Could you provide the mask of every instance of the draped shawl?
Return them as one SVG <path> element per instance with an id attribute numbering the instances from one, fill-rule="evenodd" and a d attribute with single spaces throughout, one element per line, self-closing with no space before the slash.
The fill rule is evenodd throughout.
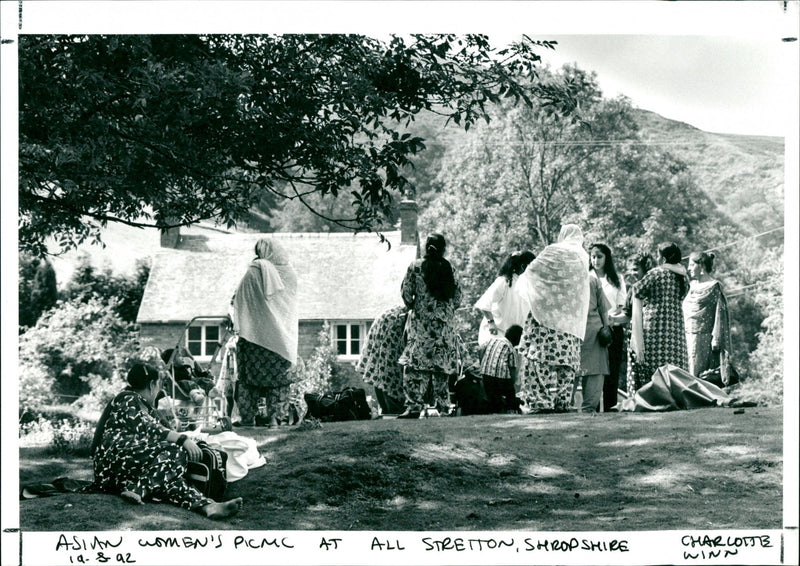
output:
<path id="1" fill-rule="evenodd" d="M 574 335 L 582 340 L 584 337 L 589 305 L 589 256 L 583 248 L 583 235 L 579 226 L 572 224 L 568 224 L 562 227 L 557 243 L 549 245 L 529 264 L 519 281 L 519 292 L 533 316 L 541 325 L 554 330 Z"/>
<path id="2" fill-rule="evenodd" d="M 497 277 L 475 304 L 474 308 L 483 311 L 490 312 L 498 329 L 503 333 L 514 325 L 523 326 L 528 311 L 524 300 L 519 296 L 519 276 L 515 274 L 512 277 L 512 282 L 510 286 L 505 276 Z M 487 319 L 483 318 L 480 325 L 478 341 L 480 345 L 485 344 L 491 337 Z"/>
<path id="3" fill-rule="evenodd" d="M 285 252 L 274 240 L 261 239 L 256 246 L 257 257 L 251 262 L 237 289 L 233 302 L 234 314 L 234 328 L 241 337 L 281 356 L 292 364 L 296 363 L 298 335 L 297 304 L 297 279 L 295 271 L 288 262 Z"/>
<path id="4" fill-rule="evenodd" d="M 727 301 L 719 282 L 714 279 L 704 283 L 693 281 L 690 286 L 690 290 L 683 302 L 683 311 L 687 340 L 695 339 L 695 335 L 710 335 L 711 339 L 710 343 L 711 347 L 717 346 L 719 350 L 719 365 L 722 382 L 728 386 L 729 381 L 731 345 L 729 315 Z M 705 361 L 706 357 L 711 356 L 709 352 L 695 352 L 695 356 Z M 713 367 L 704 367 L 703 369 L 713 369 Z"/>

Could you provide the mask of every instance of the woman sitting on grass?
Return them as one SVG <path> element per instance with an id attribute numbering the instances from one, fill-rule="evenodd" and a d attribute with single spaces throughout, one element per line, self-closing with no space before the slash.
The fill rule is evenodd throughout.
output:
<path id="1" fill-rule="evenodd" d="M 163 425 L 155 408 L 161 390 L 160 375 L 156 367 L 136 362 L 126 375 L 129 386 L 109 403 L 99 421 L 92 448 L 94 464 L 94 487 L 101 491 L 118 494 L 127 502 L 141 505 L 147 500 L 156 499 L 195 511 L 211 519 L 222 519 L 232 516 L 240 510 L 243 499 L 237 498 L 224 502 L 217 502 L 204 496 L 184 479 L 188 461 L 200 461 L 203 452 L 193 441 Z"/>

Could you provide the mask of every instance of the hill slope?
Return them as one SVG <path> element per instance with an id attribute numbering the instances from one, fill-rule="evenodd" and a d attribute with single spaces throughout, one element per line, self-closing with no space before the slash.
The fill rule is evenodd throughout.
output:
<path id="1" fill-rule="evenodd" d="M 784 163 L 784 139 L 774 137 L 733 135 L 706 132 L 684 123 L 665 118 L 653 112 L 639 109 L 636 114 L 642 137 L 652 143 L 660 144 L 689 165 L 699 185 L 717 205 L 720 210 L 735 221 L 744 231 L 756 234 L 783 225 Z"/>

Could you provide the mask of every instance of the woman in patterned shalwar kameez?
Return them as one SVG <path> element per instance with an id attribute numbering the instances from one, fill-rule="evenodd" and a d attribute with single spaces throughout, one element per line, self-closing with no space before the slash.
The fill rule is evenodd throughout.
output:
<path id="1" fill-rule="evenodd" d="M 580 350 L 585 331 L 590 302 L 589 257 L 583 247 L 583 233 L 579 226 L 567 223 L 561 228 L 557 243 L 548 245 L 529 265 L 520 278 L 520 292 L 530 307 L 519 349 L 526 359 L 520 382 L 519 397 L 524 400 L 533 413 L 564 412 L 570 410 L 573 384 L 576 374 L 580 367 Z"/>
<path id="2" fill-rule="evenodd" d="M 235 396 L 241 420 L 233 425 L 254 426 L 260 397 L 266 400 L 266 424 L 273 426 L 289 420 L 290 412 L 290 387 L 293 375 L 288 371 L 296 363 L 298 338 L 297 297 L 297 277 L 283 248 L 274 239 L 262 238 L 255 245 L 256 258 L 252 261 L 240 282 L 233 300 L 234 329 L 238 336 L 237 349 L 238 380 Z"/>
<path id="3" fill-rule="evenodd" d="M 402 299 L 409 310 L 407 326 L 408 333 L 406 344 L 398 363 L 403 367 L 403 385 L 405 400 L 405 411 L 397 418 L 414 418 L 427 409 L 426 393 L 430 384 L 437 410 L 442 414 L 448 414 L 451 408 L 448 385 L 450 377 L 458 373 L 459 345 L 455 325 L 455 311 L 460 305 L 462 293 L 450 263 L 445 259 L 446 241 L 442 234 L 431 234 L 426 241 L 424 257 L 415 261 L 409 266 L 401 286 Z"/>
<path id="4" fill-rule="evenodd" d="M 183 478 L 189 461 L 198 461 L 202 455 L 200 448 L 189 438 L 166 427 L 154 406 L 161 390 L 159 371 L 154 367 L 140 363 L 132 365 L 127 377 L 129 387 L 113 399 L 106 408 L 99 422 L 93 447 L 94 473 L 95 478 L 93 488 L 101 491 L 118 494 L 125 500 L 134 504 L 143 504 L 147 500 L 156 499 L 195 511 L 212 519 L 223 519 L 238 513 L 243 499 L 237 498 L 224 502 L 217 502 L 204 496 Z"/>
<path id="5" fill-rule="evenodd" d="M 650 271 L 634 285 L 632 293 L 631 347 L 635 361 L 642 364 L 642 370 L 649 379 L 662 365 L 671 364 L 685 370 L 689 368 L 682 302 L 689 290 L 689 282 L 686 270 L 681 264 L 681 250 L 675 243 L 665 243 L 660 246 L 660 265 Z"/>
<path id="6" fill-rule="evenodd" d="M 402 412 L 405 397 L 403 387 L 403 371 L 398 360 L 405 346 L 405 330 L 408 308 L 404 305 L 398 305 L 383 311 L 373 323 L 368 333 L 366 342 L 355 370 L 362 373 L 364 382 L 373 385 L 379 403 L 383 412 L 390 414 Z"/>

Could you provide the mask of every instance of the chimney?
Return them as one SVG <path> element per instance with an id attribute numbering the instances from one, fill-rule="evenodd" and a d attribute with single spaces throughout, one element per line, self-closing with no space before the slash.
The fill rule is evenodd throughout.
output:
<path id="1" fill-rule="evenodd" d="M 181 238 L 180 235 L 180 226 L 176 226 L 171 228 L 160 228 L 160 244 L 162 248 L 177 248 Z M 167 218 L 162 222 L 167 225 L 174 223 L 178 219 L 171 218 Z"/>
<path id="2" fill-rule="evenodd" d="M 401 245 L 417 245 L 418 241 L 417 224 L 418 210 L 416 202 L 412 200 L 404 200 L 400 202 L 398 209 L 400 217 Z"/>

